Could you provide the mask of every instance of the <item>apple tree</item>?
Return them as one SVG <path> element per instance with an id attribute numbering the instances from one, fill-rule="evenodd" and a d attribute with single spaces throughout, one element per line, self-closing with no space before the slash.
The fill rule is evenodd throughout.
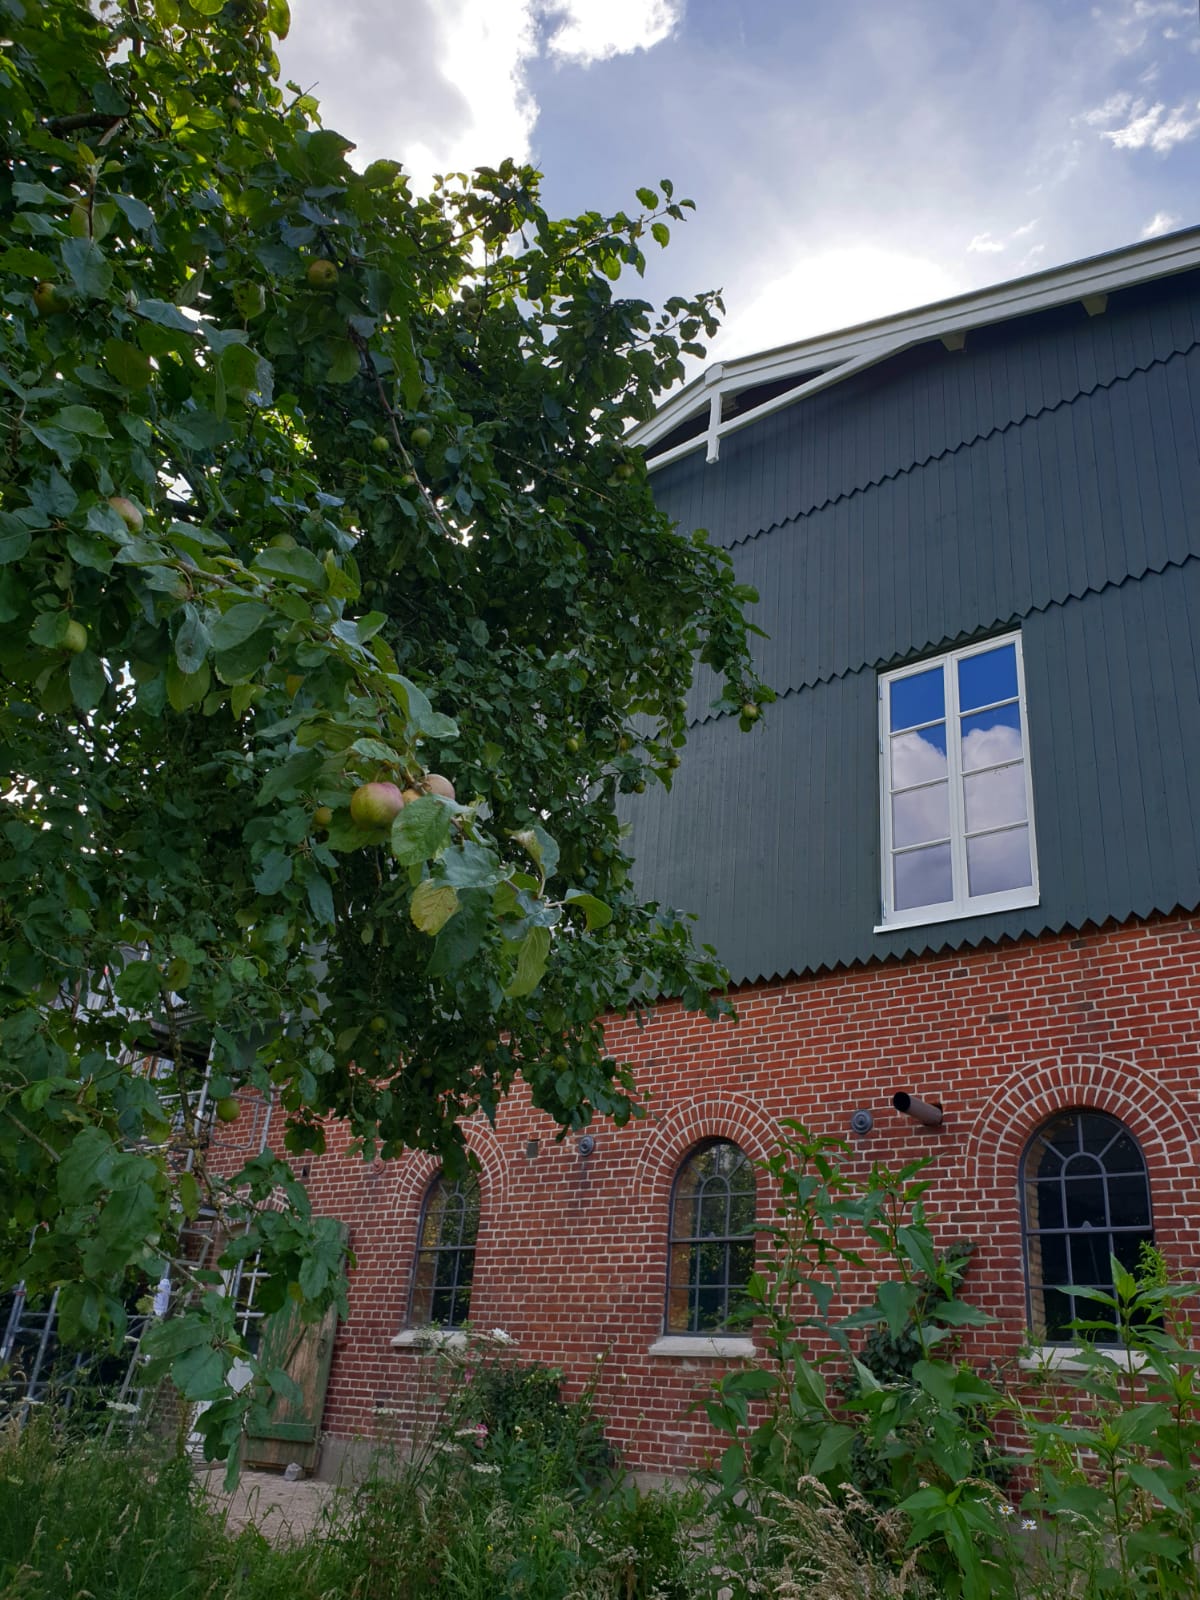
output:
<path id="1" fill-rule="evenodd" d="M 715 328 L 715 295 L 651 305 L 622 293 L 688 208 L 666 181 L 639 191 L 631 213 L 552 220 L 540 203 L 538 173 L 510 162 L 415 193 L 397 163 L 349 164 L 350 148 L 295 86 L 280 87 L 272 40 L 288 27 L 284 0 L 0 0 L 0 1286 L 58 1291 L 64 1333 L 95 1343 L 120 1338 L 131 1300 L 171 1262 L 187 1278 L 180 1231 L 207 1207 L 270 1267 L 267 1310 L 290 1291 L 316 1310 L 341 1291 L 336 1255 L 284 1160 L 268 1150 L 234 1175 L 211 1171 L 191 1108 L 207 1060 L 214 1101 L 250 1086 L 277 1098 L 290 1152 L 320 1150 L 328 1119 L 343 1119 L 367 1156 L 418 1146 L 462 1162 L 461 1119 L 494 1109 L 517 1077 L 563 1130 L 639 1109 L 629 1067 L 607 1055 L 601 1019 L 669 996 L 715 1011 L 723 973 L 676 912 L 638 900 L 616 815 L 617 795 L 670 781 L 685 735 L 684 699 L 698 658 L 716 669 L 724 708 L 750 724 L 771 693 L 753 674 L 742 590 L 724 553 L 678 532 L 654 506 L 643 463 L 624 439 Z M 217 1277 L 193 1271 L 191 1307 L 146 1345 L 188 1398 L 209 1400 L 210 1449 L 226 1450 L 258 1390 L 230 1397 L 223 1380 L 238 1347 Z M 155 1078 L 129 1065 L 154 1053 L 170 1064 Z M 181 1141 L 194 1149 L 188 1172 L 170 1153 Z"/>

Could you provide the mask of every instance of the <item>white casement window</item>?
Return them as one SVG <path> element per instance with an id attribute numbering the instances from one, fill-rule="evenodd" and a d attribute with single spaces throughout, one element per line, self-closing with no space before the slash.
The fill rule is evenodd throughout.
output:
<path id="1" fill-rule="evenodd" d="M 882 845 L 882 922 L 878 931 L 1036 904 L 1038 895 L 1021 637 L 1014 633 L 881 675 L 879 685 Z"/>

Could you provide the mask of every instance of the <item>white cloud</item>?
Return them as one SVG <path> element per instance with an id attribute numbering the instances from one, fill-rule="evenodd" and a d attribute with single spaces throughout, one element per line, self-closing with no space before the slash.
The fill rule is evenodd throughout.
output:
<path id="1" fill-rule="evenodd" d="M 1133 96 L 1127 91 L 1118 91 L 1100 106 L 1083 113 L 1080 120 L 1091 126 L 1103 126 L 1116 120 L 1131 108 Z"/>
<path id="2" fill-rule="evenodd" d="M 710 354 L 710 359 L 739 356 L 856 325 L 864 321 L 944 299 L 968 287 L 959 276 L 935 260 L 866 243 L 819 249 L 803 256 L 788 271 L 767 282 L 744 307 L 730 301 L 728 320 Z"/>
<path id="3" fill-rule="evenodd" d="M 1193 108 L 1181 105 L 1168 112 L 1161 101 L 1145 110 L 1143 101 L 1133 104 L 1131 120 L 1121 128 L 1106 130 L 1102 136 L 1112 141 L 1114 148 L 1136 150 L 1147 148 L 1162 154 L 1193 137 L 1200 128 L 1200 116 L 1192 113 L 1200 111 L 1200 102 Z"/>
<path id="4" fill-rule="evenodd" d="M 967 246 L 967 253 L 988 254 L 1001 252 L 1007 247 L 1003 241 L 995 239 L 990 232 L 984 232 L 973 237 Z"/>
<path id="5" fill-rule="evenodd" d="M 385 0 L 344 0 L 333 12 L 320 0 L 293 0 L 293 30 L 279 50 L 283 74 L 317 95 L 325 122 L 355 141 L 360 166 L 382 155 L 400 160 L 422 188 L 427 186 L 434 172 L 465 170 L 509 157 L 527 160 L 539 108 L 529 88 L 528 69 L 540 56 L 580 69 L 656 45 L 669 37 L 681 19 L 684 0 L 407 0 L 401 26 Z"/>
<path id="6" fill-rule="evenodd" d="M 1141 230 L 1141 238 L 1146 239 L 1158 237 L 1171 231 L 1180 225 L 1182 219 L 1177 215 L 1172 214 L 1159 210 Z"/>
<path id="7" fill-rule="evenodd" d="M 682 19 L 683 0 L 544 0 L 544 9 L 564 18 L 547 40 L 550 53 L 569 61 L 585 65 L 637 50 L 646 50 L 668 38 Z"/>

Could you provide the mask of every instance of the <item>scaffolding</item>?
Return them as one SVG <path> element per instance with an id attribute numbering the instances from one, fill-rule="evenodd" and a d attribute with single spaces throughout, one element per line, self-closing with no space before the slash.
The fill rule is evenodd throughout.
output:
<path id="1" fill-rule="evenodd" d="M 131 1426 L 146 1415 L 149 1398 L 140 1380 L 144 1364 L 140 1347 L 147 1331 L 181 1305 L 190 1291 L 173 1281 L 168 1268 L 151 1293 L 139 1297 L 141 1308 L 130 1313 L 119 1349 L 99 1352 L 67 1349 L 60 1340 L 58 1290 L 41 1300 L 28 1295 L 24 1283 L 0 1297 L 0 1416 L 13 1418 L 23 1427 L 35 1409 L 51 1402 L 58 1412 L 73 1412 L 86 1405 L 105 1417 L 105 1437 L 121 1426 Z M 168 1162 L 177 1173 L 194 1169 L 198 1144 L 211 1148 L 216 1123 L 211 1093 L 213 1050 L 203 1057 L 203 1074 L 197 1088 L 161 1097 L 171 1116 L 171 1137 L 164 1143 Z M 244 1106 L 248 1115 L 235 1132 L 222 1126 L 220 1145 L 223 1154 L 253 1156 L 266 1148 L 273 1106 L 272 1098 L 259 1097 Z M 219 1220 L 214 1210 L 205 1208 L 179 1231 L 180 1255 L 192 1269 L 210 1269 L 221 1249 Z M 177 1066 L 163 1054 L 150 1054 L 128 1061 L 129 1070 L 158 1081 L 173 1075 Z M 164 1149 L 164 1145 L 141 1141 L 132 1149 Z"/>

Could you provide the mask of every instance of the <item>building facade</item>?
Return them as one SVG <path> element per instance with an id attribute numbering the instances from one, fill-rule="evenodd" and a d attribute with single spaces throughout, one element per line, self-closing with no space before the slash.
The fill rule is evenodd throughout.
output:
<path id="1" fill-rule="evenodd" d="M 981 1359 L 1016 1364 L 1022 1344 L 1069 1344 L 1073 1286 L 1106 1281 L 1109 1252 L 1132 1263 L 1150 1238 L 1184 1274 L 1200 1271 L 1200 229 L 709 371 L 641 432 L 660 503 L 687 529 L 706 527 L 760 594 L 761 670 L 779 698 L 749 736 L 712 710 L 704 668 L 693 692 L 690 739 L 673 789 L 638 798 L 628 814 L 645 896 L 688 908 L 733 974 L 738 1021 L 714 1024 L 663 1005 L 644 1028 L 615 1020 L 609 1047 L 636 1065 L 650 1111 L 642 1122 L 563 1142 L 518 1092 L 469 1138 L 481 1162 L 476 1186 L 448 1186 L 426 1156 L 366 1167 L 332 1151 L 309 1164 L 315 1204 L 349 1223 L 355 1255 L 350 1317 L 337 1336 L 324 1419 L 327 1465 L 411 1417 L 428 1378 L 422 1325 L 502 1327 L 525 1357 L 559 1365 L 574 1389 L 595 1378 L 612 1437 L 636 1467 L 672 1471 L 693 1462 L 715 1442 L 689 1404 L 702 1384 L 754 1351 L 753 1331 L 723 1328 L 772 1200 L 753 1164 L 770 1151 L 783 1116 L 847 1139 L 853 1169 L 928 1155 L 937 1232 L 978 1242 L 963 1293 L 997 1319 L 970 1346 Z M 897 1094 L 941 1107 L 942 1122 L 928 1127 L 894 1109 Z"/>

